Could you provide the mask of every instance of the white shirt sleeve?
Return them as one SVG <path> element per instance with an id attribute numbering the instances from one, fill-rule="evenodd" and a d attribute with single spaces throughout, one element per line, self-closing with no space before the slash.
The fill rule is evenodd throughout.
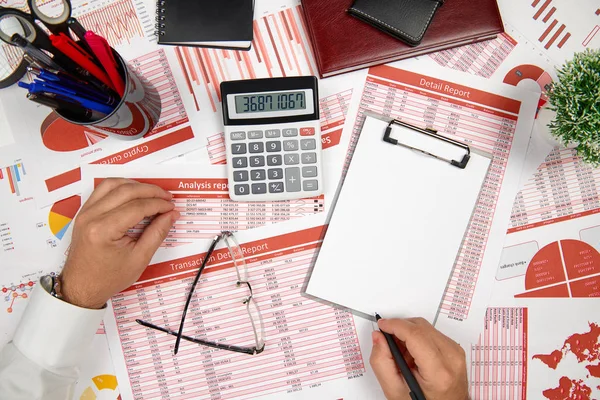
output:
<path id="1" fill-rule="evenodd" d="M 79 373 L 78 366 L 87 354 L 96 331 L 103 317 L 105 309 L 93 310 L 77 307 L 54 297 L 39 283 L 32 291 L 27 307 L 17 328 L 13 339 L 0 353 L 0 399 L 14 400 L 27 399 L 62 400 L 71 399 Z"/>

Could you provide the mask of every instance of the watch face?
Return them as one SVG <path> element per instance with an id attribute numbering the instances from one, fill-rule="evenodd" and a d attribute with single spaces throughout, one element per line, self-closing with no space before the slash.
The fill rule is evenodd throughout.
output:
<path id="1" fill-rule="evenodd" d="M 45 275 L 40 278 L 40 283 L 44 290 L 53 296 L 61 299 L 60 286 L 60 282 L 59 277 L 54 273 L 50 273 L 52 274 Z"/>

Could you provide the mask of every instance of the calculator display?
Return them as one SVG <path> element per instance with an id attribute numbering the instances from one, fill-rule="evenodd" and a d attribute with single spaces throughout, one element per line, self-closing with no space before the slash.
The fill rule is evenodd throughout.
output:
<path id="1" fill-rule="evenodd" d="M 235 95 L 235 101 L 236 113 L 240 114 L 260 112 L 271 112 L 290 110 L 302 110 L 306 109 L 305 91 L 289 91 L 291 92 L 261 93 Z"/>

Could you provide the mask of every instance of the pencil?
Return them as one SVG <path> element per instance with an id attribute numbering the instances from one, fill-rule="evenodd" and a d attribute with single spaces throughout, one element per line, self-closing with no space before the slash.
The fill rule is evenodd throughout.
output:
<path id="1" fill-rule="evenodd" d="M 397 343 L 392 335 L 380 330 L 386 338 L 388 345 L 397 365 L 409 388 L 411 400 L 426 400 L 423 392 L 398 347 Z M 377 321 L 381 319 L 380 315 L 376 313 L 375 316 Z"/>

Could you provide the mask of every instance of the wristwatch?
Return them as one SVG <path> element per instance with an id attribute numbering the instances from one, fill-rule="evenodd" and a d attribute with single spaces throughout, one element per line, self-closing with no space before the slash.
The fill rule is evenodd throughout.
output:
<path id="1" fill-rule="evenodd" d="M 50 274 L 44 276 L 40 278 L 40 283 L 45 290 L 51 295 L 57 298 L 62 300 L 61 284 L 60 275 Z"/>

